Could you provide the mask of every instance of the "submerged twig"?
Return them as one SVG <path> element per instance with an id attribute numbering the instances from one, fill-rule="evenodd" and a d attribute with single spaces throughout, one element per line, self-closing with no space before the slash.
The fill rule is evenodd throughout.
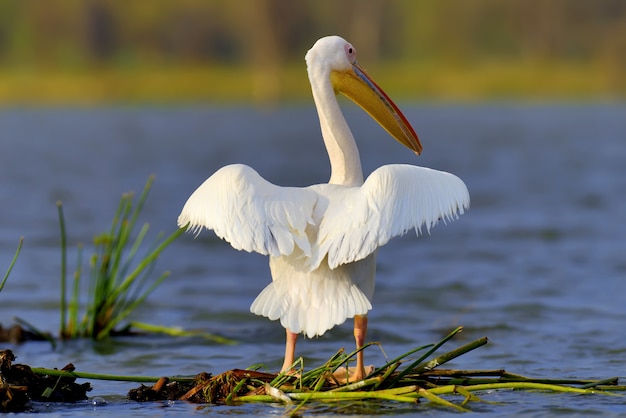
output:
<path id="1" fill-rule="evenodd" d="M 129 323 L 130 327 L 153 333 L 159 333 L 179 337 L 200 337 L 217 343 L 230 345 L 237 344 L 237 342 L 231 339 L 202 331 L 185 330 L 179 327 L 169 327 L 134 321 Z"/>

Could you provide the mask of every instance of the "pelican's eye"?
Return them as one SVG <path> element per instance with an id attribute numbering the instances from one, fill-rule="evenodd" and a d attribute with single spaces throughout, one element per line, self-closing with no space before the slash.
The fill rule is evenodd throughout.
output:
<path id="1" fill-rule="evenodd" d="M 345 48 L 346 55 L 350 63 L 353 63 L 356 59 L 356 52 L 355 48 L 351 45 L 346 43 Z"/>

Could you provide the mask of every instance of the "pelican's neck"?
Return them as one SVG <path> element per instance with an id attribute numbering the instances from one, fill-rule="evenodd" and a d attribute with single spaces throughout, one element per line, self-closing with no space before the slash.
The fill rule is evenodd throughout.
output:
<path id="1" fill-rule="evenodd" d="M 350 186 L 359 186 L 363 184 L 363 175 L 359 153 L 356 143 L 340 108 L 333 88 L 330 82 L 330 73 L 322 71 L 315 71 L 315 67 L 309 67 L 309 77 L 313 95 L 320 121 L 322 135 L 329 156 L 331 167 L 331 175 L 329 183 Z"/>

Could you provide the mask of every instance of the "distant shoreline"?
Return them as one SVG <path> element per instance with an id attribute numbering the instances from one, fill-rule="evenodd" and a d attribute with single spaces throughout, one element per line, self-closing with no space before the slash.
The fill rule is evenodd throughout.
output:
<path id="1" fill-rule="evenodd" d="M 240 67 L 207 66 L 85 70 L 0 69 L 0 105 L 87 105 L 223 103 L 228 104 L 276 104 L 311 101 L 309 86 L 303 62 L 285 67 L 277 72 L 258 72 Z M 614 70 L 596 65 L 578 65 L 496 61 L 491 63 L 464 64 L 456 67 L 452 65 L 386 64 L 369 69 L 370 75 L 397 101 L 445 101 L 536 100 L 575 101 L 622 100 L 626 99 L 626 81 Z"/>

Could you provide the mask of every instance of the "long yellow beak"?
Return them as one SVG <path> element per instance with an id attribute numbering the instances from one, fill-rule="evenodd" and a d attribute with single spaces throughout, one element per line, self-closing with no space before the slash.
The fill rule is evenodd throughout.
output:
<path id="1" fill-rule="evenodd" d="M 385 129 L 395 139 L 419 155 L 422 150 L 422 146 L 417 135 L 410 124 L 397 106 L 381 88 L 355 62 L 348 71 L 331 71 L 331 83 L 336 92 L 341 93 L 353 101 L 363 109 Z"/>

